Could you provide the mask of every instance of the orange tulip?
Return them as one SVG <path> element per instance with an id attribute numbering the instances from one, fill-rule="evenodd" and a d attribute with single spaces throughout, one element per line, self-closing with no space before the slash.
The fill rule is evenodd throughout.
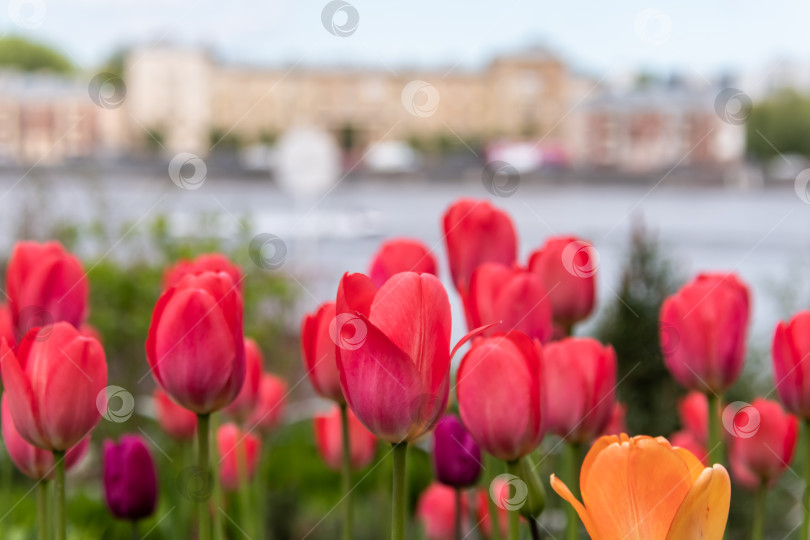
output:
<path id="1" fill-rule="evenodd" d="M 551 487 L 575 508 L 593 540 L 619 539 L 640 540 L 676 540 L 689 538 L 722 539 L 728 515 L 730 500 L 730 481 L 726 469 L 720 464 L 707 468 L 692 454 L 683 448 L 674 447 L 663 437 L 654 438 L 647 436 L 629 437 L 624 434 L 620 436 L 604 436 L 596 441 L 587 455 L 581 468 L 580 485 L 584 503 L 579 502 L 564 483 L 552 475 Z"/>

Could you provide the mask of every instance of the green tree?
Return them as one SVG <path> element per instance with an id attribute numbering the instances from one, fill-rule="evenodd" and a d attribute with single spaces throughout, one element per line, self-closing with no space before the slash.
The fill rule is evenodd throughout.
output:
<path id="1" fill-rule="evenodd" d="M 0 38 L 0 66 L 25 71 L 48 71 L 62 73 L 66 73 L 73 70 L 72 64 L 65 56 L 43 44 L 33 42 L 21 37 L 11 36 Z"/>
<path id="2" fill-rule="evenodd" d="M 767 160 L 777 155 L 777 151 L 782 154 L 789 153 L 797 153 L 810 157 L 810 96 L 799 93 L 793 90 L 783 90 L 764 101 L 756 104 L 753 108 L 747 126 L 747 147 L 750 154 L 760 159 Z"/>

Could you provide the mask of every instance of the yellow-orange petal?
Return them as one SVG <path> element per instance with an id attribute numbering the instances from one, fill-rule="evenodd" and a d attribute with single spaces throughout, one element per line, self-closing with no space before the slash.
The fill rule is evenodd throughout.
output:
<path id="1" fill-rule="evenodd" d="M 592 540 L 600 540 L 596 530 L 586 509 L 579 500 L 578 501 L 565 483 L 559 480 L 553 473 L 550 478 L 550 482 L 552 489 L 566 501 L 572 505 L 579 516 Z"/>
<path id="2" fill-rule="evenodd" d="M 609 435 L 603 436 L 596 440 L 588 451 L 581 467 L 580 476 L 580 492 L 590 472 L 593 462 L 598 454 L 605 448 L 614 443 L 620 443 L 627 439 L 627 435 L 621 433 L 621 437 L 614 435 Z"/>
<path id="3" fill-rule="evenodd" d="M 686 449 L 681 447 L 674 447 L 674 449 L 678 454 L 686 463 L 691 473 L 691 481 L 693 485 L 706 467 L 693 453 Z"/>
<path id="4" fill-rule="evenodd" d="M 678 509 L 666 538 L 668 540 L 679 540 L 689 538 L 709 540 L 722 540 L 728 516 L 730 501 L 730 481 L 727 471 L 722 465 L 717 464 L 710 468 L 704 469 Z"/>

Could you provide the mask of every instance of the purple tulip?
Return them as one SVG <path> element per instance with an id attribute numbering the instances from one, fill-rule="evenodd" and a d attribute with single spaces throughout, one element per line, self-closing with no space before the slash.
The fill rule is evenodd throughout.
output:
<path id="1" fill-rule="evenodd" d="M 476 484 L 482 468 L 480 448 L 458 418 L 454 415 L 448 413 L 440 421 L 434 431 L 434 447 L 433 451 L 434 465 L 438 481 L 449 486 L 460 488 L 472 486 Z"/>
<path id="2" fill-rule="evenodd" d="M 150 516 L 155 510 L 157 499 L 157 478 L 153 459 L 144 441 L 137 435 L 124 435 L 117 444 L 107 439 L 104 444 L 104 482 L 107 505 L 114 516 L 120 519 L 135 521 Z"/>

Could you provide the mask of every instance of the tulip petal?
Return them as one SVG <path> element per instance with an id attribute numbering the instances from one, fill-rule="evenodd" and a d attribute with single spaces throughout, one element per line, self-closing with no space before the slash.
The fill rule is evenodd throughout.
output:
<path id="1" fill-rule="evenodd" d="M 698 457 L 686 448 L 680 447 L 674 447 L 675 452 L 684 460 L 691 474 L 691 482 L 694 483 L 703 472 L 706 467 L 705 466 Z"/>
<path id="2" fill-rule="evenodd" d="M 571 492 L 567 485 L 552 474 L 550 478 L 550 482 L 552 489 L 566 501 L 573 506 L 583 523 L 588 533 L 593 540 L 597 540 L 601 537 L 597 533 L 596 529 L 587 510 L 582 504 Z"/>
<path id="3" fill-rule="evenodd" d="M 336 299 L 336 310 L 338 314 L 348 312 L 360 312 L 369 317 L 371 305 L 378 291 L 369 277 L 360 273 L 346 273 L 341 280 L 339 286 Z"/>
<path id="4" fill-rule="evenodd" d="M 18 432 L 27 442 L 39 447 L 47 448 L 48 444 L 43 435 L 35 402 L 33 389 L 14 354 L 3 341 L 0 347 L 1 354 L 0 367 L 5 391 L 4 398 L 8 396 L 8 406 Z"/>
<path id="5" fill-rule="evenodd" d="M 688 493 L 678 509 L 666 538 L 668 540 L 679 540 L 687 538 L 699 538 L 709 540 L 721 540 L 724 534 L 730 503 L 730 480 L 727 472 L 722 465 L 714 465 L 713 467 L 704 469 Z"/>

